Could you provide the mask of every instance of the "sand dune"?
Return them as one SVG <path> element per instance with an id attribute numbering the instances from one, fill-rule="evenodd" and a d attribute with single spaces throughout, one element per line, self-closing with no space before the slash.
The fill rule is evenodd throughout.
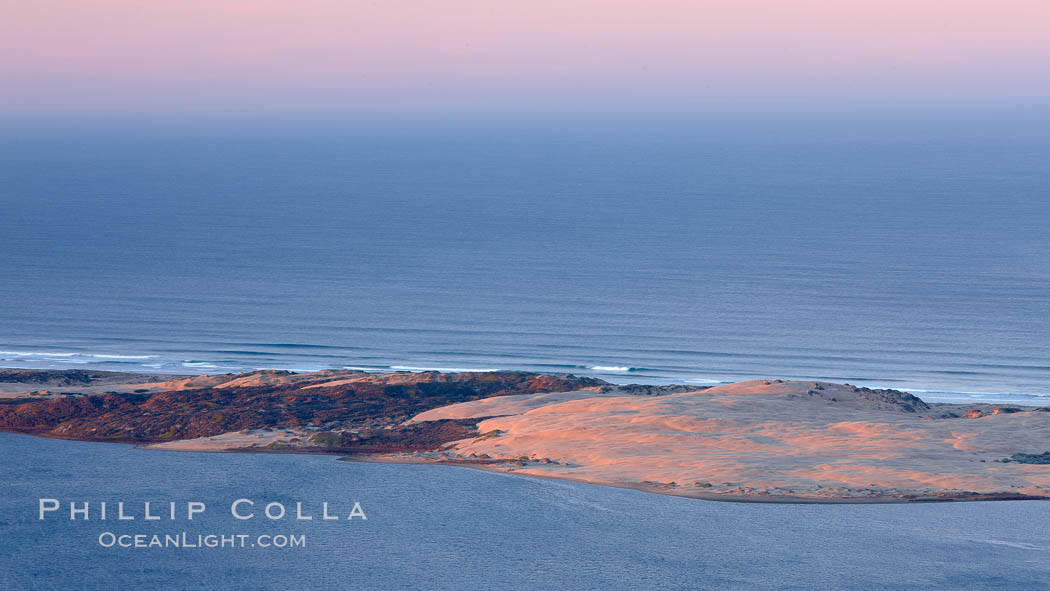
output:
<path id="1" fill-rule="evenodd" d="M 1050 413 L 1036 411 L 990 414 L 974 419 L 963 418 L 955 405 L 930 406 L 915 398 L 834 384 L 803 382 L 751 381 L 692 392 L 655 397 L 589 396 L 584 392 L 523 396 L 510 400 L 480 400 L 432 410 L 414 418 L 420 420 L 508 415 L 484 420 L 477 426 L 485 436 L 457 442 L 450 449 L 460 458 L 504 459 L 511 462 L 497 469 L 527 474 L 643 488 L 690 496 L 837 499 L 862 498 L 965 497 L 970 494 L 1050 496 L 1050 466 L 999 462 L 1015 452 L 1041 452 L 1050 446 Z"/>
<path id="2" fill-rule="evenodd" d="M 616 392 L 605 393 L 593 389 L 568 392 L 560 392 L 506 396 L 487 398 L 465 403 L 451 405 L 430 410 L 413 417 L 412 422 L 432 421 L 446 419 L 462 419 L 480 417 L 490 417 L 522 414 L 530 410 L 571 400 L 600 398 L 621 396 L 624 394 Z"/>

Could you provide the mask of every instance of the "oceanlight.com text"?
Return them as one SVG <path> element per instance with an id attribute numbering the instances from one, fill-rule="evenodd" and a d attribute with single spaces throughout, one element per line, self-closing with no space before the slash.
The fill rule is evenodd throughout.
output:
<path id="1" fill-rule="evenodd" d="M 105 531 L 98 536 L 98 545 L 107 548 L 144 548 L 148 549 L 167 548 L 185 548 L 189 549 L 208 548 L 306 548 L 306 534 L 264 534 L 260 535 L 244 534 L 196 534 L 183 531 L 175 534 L 121 534 Z"/>

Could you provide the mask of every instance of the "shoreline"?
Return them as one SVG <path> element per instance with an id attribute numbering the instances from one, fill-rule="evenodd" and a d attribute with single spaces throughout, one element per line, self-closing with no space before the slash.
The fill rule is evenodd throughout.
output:
<path id="1" fill-rule="evenodd" d="M 1020 494 L 972 494 L 902 497 L 839 497 L 819 498 L 777 495 L 728 495 L 722 494 L 678 491 L 664 487 L 641 484 L 604 482 L 573 477 L 527 473 L 503 469 L 509 462 L 496 460 L 488 462 L 455 460 L 445 461 L 417 458 L 396 457 L 385 453 L 371 453 L 351 454 L 338 450 L 254 447 L 215 449 L 174 449 L 155 446 L 157 442 L 121 440 L 86 440 L 47 434 L 13 431 L 2 431 L 24 436 L 85 443 L 118 444 L 131 446 L 139 450 L 151 452 L 221 454 L 263 454 L 335 456 L 338 461 L 353 463 L 422 465 L 465 468 L 515 477 L 519 477 L 566 481 L 582 484 L 627 489 L 642 492 L 705 501 L 743 503 L 780 504 L 804 504 L 825 505 L 939 503 L 993 501 L 1031 501 L 1050 500 L 1050 496 L 1045 497 Z"/>
<path id="2" fill-rule="evenodd" d="M 856 504 L 908 504 L 992 501 L 1050 501 L 1050 496 L 992 494 L 902 498 L 892 497 L 848 498 L 819 498 L 770 495 L 724 495 L 713 493 L 686 493 L 638 484 L 603 482 L 563 476 L 524 473 L 502 470 L 495 466 L 505 464 L 501 462 L 485 464 L 462 461 L 434 461 L 393 458 L 385 458 L 375 455 L 366 454 L 340 457 L 339 461 L 353 463 L 398 464 L 444 466 L 459 467 L 510 476 L 572 482 L 580 484 L 626 489 L 652 494 L 658 494 L 703 501 L 742 503 L 775 504 L 845 505 Z M 281 453 L 259 450 L 229 450 L 238 453 Z"/>
<path id="3" fill-rule="evenodd" d="M 929 403 L 966 404 L 1009 404 L 1032 405 L 1044 402 L 1050 406 L 1050 393 L 1014 391 L 984 391 L 916 384 L 912 387 L 895 379 L 833 378 L 790 376 L 781 379 L 805 381 L 840 380 L 875 389 L 895 389 L 911 392 Z M 7 365 L 14 360 L 6 360 L 0 370 L 51 372 L 80 371 L 129 375 L 143 375 L 170 380 L 198 375 L 193 373 L 194 369 L 219 372 L 205 375 L 225 375 L 269 371 L 303 374 L 333 370 L 322 366 L 317 369 L 289 368 L 267 368 L 231 366 L 208 368 L 181 367 L 159 368 L 145 366 L 137 368 L 109 367 L 101 369 L 89 369 L 83 365 L 46 366 L 36 365 Z M 762 378 L 746 375 L 718 378 L 698 378 L 694 376 L 652 376 L 639 372 L 651 371 L 646 368 L 631 368 L 625 372 L 609 372 L 595 371 L 589 366 L 567 364 L 564 370 L 581 376 L 597 378 L 616 385 L 639 384 L 656 386 L 686 384 L 697 387 L 709 387 Z M 390 373 L 418 373 L 437 372 L 442 373 L 471 372 L 490 373 L 516 371 L 535 373 L 560 373 L 555 371 L 532 369 L 460 369 L 453 371 L 448 368 L 423 366 L 401 369 L 409 366 L 393 365 L 385 367 L 355 366 L 352 370 L 374 375 L 382 375 Z M 3 382 L 0 382 L 0 401 L 8 397 Z"/>
<path id="4" fill-rule="evenodd" d="M 760 380 L 715 386 L 616 385 L 571 375 L 510 372 L 372 374 L 351 369 L 306 373 L 264 370 L 243 374 L 184 376 L 158 383 L 157 375 L 72 371 L 8 371 L 3 377 L 8 390 L 33 388 L 32 395 L 0 402 L 0 430 L 47 438 L 125 444 L 156 451 L 321 454 L 356 462 L 452 465 L 511 475 L 557 479 L 702 500 L 775 503 L 889 503 L 1050 499 L 1050 453 L 1042 453 L 1050 440 L 1050 407 L 979 404 L 928 404 L 910 393 L 823 382 Z M 41 384 L 69 390 L 56 393 L 39 389 Z"/>
<path id="5" fill-rule="evenodd" d="M 656 494 L 703 501 L 738 503 L 831 505 L 872 504 L 913 504 L 991 501 L 1048 501 L 1050 497 L 1019 494 L 971 494 L 901 497 L 890 496 L 817 498 L 798 496 L 770 495 L 732 495 L 682 491 L 638 483 L 611 483 L 567 476 L 528 473 L 501 469 L 511 462 L 496 460 L 491 461 L 437 460 L 393 456 L 383 452 L 375 453 L 348 454 L 340 450 L 254 447 L 214 449 L 194 448 L 179 449 L 160 447 L 152 441 L 112 440 L 87 440 L 42 433 L 6 430 L 0 431 L 30 437 L 87 443 L 127 445 L 142 451 L 168 453 L 237 454 L 314 455 L 336 457 L 337 462 L 396 465 L 401 464 L 464 468 L 509 476 L 571 482 L 588 485 L 626 489 L 651 494 Z"/>
<path id="6" fill-rule="evenodd" d="M 274 448 L 174 449 L 156 447 L 154 442 L 85 440 L 73 438 L 11 431 L 6 431 L 17 435 L 86 443 L 115 444 L 127 445 L 143 451 L 169 453 L 236 454 L 314 455 L 334 457 L 339 461 L 350 463 L 379 464 L 394 465 L 398 464 L 464 468 L 513 477 L 573 482 L 579 484 L 626 489 L 651 494 L 656 494 L 703 501 L 740 503 L 829 505 L 939 503 L 991 501 L 1044 501 L 1050 498 L 1022 494 L 1014 495 L 1001 494 L 916 497 L 903 498 L 897 497 L 817 498 L 774 495 L 726 495 L 710 493 L 688 493 L 640 484 L 604 482 L 564 476 L 523 473 L 501 469 L 508 462 L 500 461 L 442 461 L 396 457 L 378 453 L 348 454 L 344 451 L 317 449 Z"/>

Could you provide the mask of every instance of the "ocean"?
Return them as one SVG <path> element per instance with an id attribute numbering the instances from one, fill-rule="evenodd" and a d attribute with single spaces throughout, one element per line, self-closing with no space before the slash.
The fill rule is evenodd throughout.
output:
<path id="1" fill-rule="evenodd" d="M 5 459 L 0 511 L 3 558 L 0 562 L 0 588 L 13 590 L 146 588 L 259 589 L 684 589 L 868 590 L 885 589 L 1042 589 L 1050 578 L 1050 530 L 1032 525 L 1045 522 L 1046 504 L 1032 501 L 871 505 L 820 505 L 727 503 L 671 497 L 629 490 L 500 474 L 446 466 L 344 463 L 331 456 L 160 452 L 118 444 L 63 441 L 0 433 Z M 207 535 L 245 536 L 246 547 L 195 547 Z M 322 501 L 342 517 L 356 501 L 368 519 L 320 521 Z M 184 531 L 190 546 L 148 547 L 153 535 L 181 537 Z M 68 501 L 90 502 L 88 520 L 70 520 Z M 263 506 L 275 502 L 289 508 L 284 520 L 264 519 Z M 254 509 L 254 519 L 234 520 L 228 507 L 242 497 L 255 504 L 238 506 L 242 516 Z M 60 500 L 62 507 L 39 520 L 39 498 Z M 147 547 L 122 547 L 109 536 L 138 535 Z M 189 522 L 183 508 L 188 501 L 204 502 L 206 510 Z M 273 547 L 279 536 L 304 536 L 304 546 Z M 114 520 L 115 503 L 122 501 L 134 521 Z M 144 503 L 149 501 L 160 520 L 144 521 Z M 292 519 L 297 502 L 314 521 Z M 173 500 L 177 505 L 176 521 L 169 520 L 166 509 Z M 108 502 L 107 521 L 100 521 L 99 502 Z"/>
<path id="2" fill-rule="evenodd" d="M 1050 141 L 1040 134 L 813 133 L 739 134 L 695 128 L 640 130 L 406 128 L 391 134 L 369 128 L 223 130 L 154 128 L 101 130 L 89 127 L 66 131 L 8 133 L 0 141 L 0 366 L 124 370 L 195 374 L 257 369 L 476 370 L 514 369 L 594 375 L 614 382 L 709 384 L 753 378 L 813 379 L 906 389 L 928 400 L 1040 401 L 1050 394 Z"/>

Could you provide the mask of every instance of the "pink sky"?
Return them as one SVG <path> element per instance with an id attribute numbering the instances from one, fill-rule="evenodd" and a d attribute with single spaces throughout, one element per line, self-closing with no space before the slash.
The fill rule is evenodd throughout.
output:
<path id="1" fill-rule="evenodd" d="M 1045 101 L 1050 95 L 1050 5 L 1047 0 L 771 0 L 695 1 L 387 0 L 255 0 L 33 0 L 6 3 L 0 14 L 0 109 L 198 109 L 221 108 L 303 109 L 324 108 L 662 108 L 744 103 L 959 101 L 997 103 Z"/>

